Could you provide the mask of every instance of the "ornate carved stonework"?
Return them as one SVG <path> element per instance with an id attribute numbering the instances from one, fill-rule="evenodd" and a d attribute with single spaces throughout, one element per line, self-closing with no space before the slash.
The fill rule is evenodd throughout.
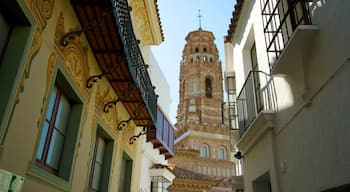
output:
<path id="1" fill-rule="evenodd" d="M 114 128 L 116 125 L 118 120 L 117 115 L 117 111 L 116 107 L 118 106 L 113 106 L 113 107 L 109 109 L 108 113 L 103 112 L 104 108 L 104 105 L 109 102 L 114 100 L 116 97 L 114 93 L 111 89 L 113 89 L 106 82 L 102 81 L 97 84 L 97 89 L 95 97 L 95 101 L 96 111 L 100 114 L 100 118 L 101 118 L 107 126 L 108 124 L 110 128 Z"/>
<path id="2" fill-rule="evenodd" d="M 34 17 L 35 18 L 40 29 L 41 30 L 45 29 L 45 28 L 47 24 L 47 20 L 48 20 L 51 18 L 54 6 L 54 0 L 27 0 L 28 7 L 32 10 Z"/>
<path id="3" fill-rule="evenodd" d="M 54 68 L 56 62 L 57 56 L 55 53 L 56 52 L 52 52 L 49 57 L 48 61 L 47 70 L 46 86 L 45 93 L 43 97 L 43 101 L 40 112 L 40 117 L 37 123 L 38 128 L 39 128 L 42 116 L 43 113 L 45 108 L 45 104 L 50 93 L 50 88 L 53 81 L 53 79 L 52 81 Z"/>
<path id="4" fill-rule="evenodd" d="M 58 18 L 55 31 L 55 46 L 58 51 L 61 52 L 63 51 L 63 48 L 60 43 L 61 39 L 64 35 L 65 34 L 64 21 L 63 13 L 61 12 Z"/>
<path id="5" fill-rule="evenodd" d="M 134 134 L 135 136 L 135 131 L 136 127 L 134 123 L 130 122 L 129 121 L 129 126 L 123 129 L 122 134 L 122 145 L 124 145 L 128 152 L 132 153 L 128 155 L 136 156 L 136 149 L 137 145 L 135 144 L 130 144 L 129 142 L 130 136 L 131 138 Z"/>
<path id="6" fill-rule="evenodd" d="M 27 55 L 26 60 L 24 66 L 24 76 L 23 74 L 20 82 L 19 87 L 17 90 L 15 98 L 14 106 L 12 109 L 9 122 L 11 122 L 12 116 L 18 103 L 20 102 L 20 98 L 21 94 L 24 90 L 24 88 L 25 80 L 29 78 L 30 71 L 32 62 L 35 57 L 37 54 L 41 46 L 42 40 L 42 34 L 41 30 L 37 28 L 36 32 L 35 32 L 31 47 Z"/>
<path id="7" fill-rule="evenodd" d="M 129 3 L 132 8 L 131 14 L 132 16 L 132 21 L 134 29 L 136 36 L 140 41 L 141 39 L 141 43 L 145 45 L 149 45 L 153 44 L 153 40 L 152 33 L 150 26 L 150 24 L 147 13 L 147 9 L 144 3 L 144 1 L 136 0 L 131 0 L 133 1 L 129 1 Z"/>
<path id="8" fill-rule="evenodd" d="M 75 82 L 79 90 L 88 98 L 88 94 L 86 86 L 86 82 L 89 75 L 87 62 L 86 57 L 87 52 L 86 48 L 83 48 L 80 43 L 76 42 L 71 42 L 64 50 L 63 57 L 65 67 Z"/>
<path id="9" fill-rule="evenodd" d="M 42 43 L 42 34 L 41 30 L 37 28 L 36 32 L 35 32 L 31 47 L 29 51 L 26 59 L 25 68 L 24 74 L 26 79 L 29 78 L 30 71 L 32 62 L 35 57 L 39 51 L 40 48 Z"/>

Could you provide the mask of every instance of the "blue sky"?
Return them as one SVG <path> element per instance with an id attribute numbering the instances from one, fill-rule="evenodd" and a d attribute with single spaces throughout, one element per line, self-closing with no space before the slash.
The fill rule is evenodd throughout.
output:
<path id="1" fill-rule="evenodd" d="M 201 23 L 202 29 L 213 32 L 216 38 L 215 42 L 219 52 L 220 60 L 222 61 L 223 69 L 224 71 L 224 37 L 227 33 L 228 28 L 232 14 L 233 9 L 235 4 L 235 0 L 157 0 L 165 40 L 161 45 L 152 47 L 153 53 L 167 80 L 170 88 L 170 92 L 172 99 L 172 103 L 170 107 L 170 112 L 169 117 L 172 122 L 176 124 L 177 107 L 179 100 L 178 92 L 179 90 L 179 70 L 182 53 L 185 43 L 185 38 L 188 33 L 197 30 L 199 27 L 198 12 L 199 8 L 201 11 Z"/>

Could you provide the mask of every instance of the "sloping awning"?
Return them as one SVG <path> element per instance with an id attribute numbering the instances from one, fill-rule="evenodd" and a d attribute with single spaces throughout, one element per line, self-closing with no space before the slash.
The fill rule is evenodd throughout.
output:
<path id="1" fill-rule="evenodd" d="M 131 10 L 126 0 L 70 0 L 83 29 L 85 35 L 95 56 L 97 62 L 109 82 L 120 99 L 116 102 L 122 102 L 131 117 L 128 121 L 133 120 L 137 126 L 148 126 L 152 127 L 156 124 L 157 104 L 157 98 L 143 59 L 136 39 L 132 27 L 130 13 Z"/>

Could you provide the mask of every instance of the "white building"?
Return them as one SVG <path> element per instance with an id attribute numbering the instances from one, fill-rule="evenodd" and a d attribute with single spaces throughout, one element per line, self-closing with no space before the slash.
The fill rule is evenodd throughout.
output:
<path id="1" fill-rule="evenodd" d="M 172 170 L 168 167 L 168 163 L 167 159 L 172 158 L 174 154 L 173 150 L 174 144 L 174 128 L 168 117 L 169 113 L 169 107 L 171 103 L 171 97 L 168 83 L 153 54 L 150 46 L 156 46 L 163 42 L 164 40 L 162 29 L 159 19 L 158 6 L 156 1 L 151 1 L 143 0 L 141 1 L 131 1 L 130 3 L 133 11 L 131 13 L 134 21 L 133 26 L 137 37 L 140 41 L 139 45 L 142 53 L 142 55 L 156 93 L 159 96 L 157 100 L 158 107 L 157 112 L 157 127 L 162 127 L 164 131 L 150 133 L 151 136 L 153 133 L 158 140 L 149 140 L 150 136 L 144 137 L 140 137 L 139 141 L 141 157 L 140 173 L 139 177 L 140 181 L 139 192 L 160 192 L 165 191 L 171 184 L 175 176 Z M 156 148 L 153 146 L 161 146 L 160 148 Z"/>
<path id="2" fill-rule="evenodd" d="M 167 159 L 172 157 L 166 157 L 166 155 L 161 154 L 159 149 L 154 149 L 152 142 L 144 142 L 142 148 L 142 160 L 140 179 L 140 188 L 142 192 L 162 192 L 168 188 L 171 184 L 175 176 L 172 170 L 168 167 L 168 163 Z M 171 101 L 169 86 L 150 48 L 150 46 L 144 46 L 142 50 L 144 57 L 145 62 L 149 65 L 148 70 L 153 84 L 156 88 L 156 94 L 161 95 L 158 99 L 158 110 L 162 111 L 166 119 L 165 122 L 169 123 L 169 127 L 174 125 L 167 118 L 169 114 L 169 108 Z M 174 137 L 172 142 L 174 144 Z"/>
<path id="3" fill-rule="evenodd" d="M 350 122 L 348 110 L 350 106 L 349 98 L 350 94 L 350 54 L 349 50 L 350 38 L 350 28 L 348 22 L 350 18 L 350 1 L 344 0 L 311 0 L 307 1 L 291 0 L 237 0 L 230 26 L 225 41 L 226 76 L 234 77 L 236 83 L 238 124 L 241 136 L 237 136 L 239 152 L 235 155 L 243 162 L 244 187 L 246 191 L 262 192 L 271 191 L 293 192 L 298 191 L 304 192 L 317 191 L 350 191 L 350 153 L 348 147 L 350 143 Z"/>

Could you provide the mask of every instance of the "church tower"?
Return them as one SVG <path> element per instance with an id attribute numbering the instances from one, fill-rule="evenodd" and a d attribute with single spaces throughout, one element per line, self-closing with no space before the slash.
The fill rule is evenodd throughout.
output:
<path id="1" fill-rule="evenodd" d="M 177 134 L 182 134 L 187 129 L 185 124 L 190 123 L 208 125 L 215 127 L 221 127 L 227 124 L 224 114 L 223 103 L 222 67 L 218 55 L 218 51 L 214 42 L 215 38 L 212 32 L 211 32 L 200 29 L 199 30 L 191 32 L 186 36 L 186 44 L 184 47 L 182 59 L 180 67 L 180 87 L 178 113 L 177 120 L 178 128 L 184 130 L 179 130 Z"/>
<path id="2" fill-rule="evenodd" d="M 182 57 L 180 64 L 179 91 L 179 102 L 177 115 L 175 149 L 175 153 L 174 158 L 170 159 L 169 163 L 174 165 L 174 170 L 176 177 L 173 183 L 169 188 L 169 192 L 192 191 L 224 191 L 231 192 L 233 188 L 231 179 L 235 176 L 235 164 L 231 153 L 228 123 L 223 100 L 223 82 L 221 61 L 220 61 L 217 48 L 214 42 L 215 38 L 212 32 L 199 28 L 198 30 L 191 32 L 187 35 Z"/>

